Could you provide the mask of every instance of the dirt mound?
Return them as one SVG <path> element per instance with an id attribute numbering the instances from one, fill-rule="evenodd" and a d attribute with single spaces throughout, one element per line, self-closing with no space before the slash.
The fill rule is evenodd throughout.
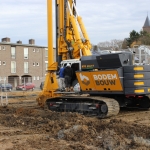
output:
<path id="1" fill-rule="evenodd" d="M 7 150 L 40 150 L 38 149 L 47 150 L 107 150 L 136 150 L 150 150 L 150 111 L 121 111 L 119 115 L 114 117 L 100 120 L 100 119 L 93 117 L 87 117 L 77 113 L 61 112 L 53 112 L 47 109 L 43 109 L 38 106 L 35 100 L 40 91 L 31 92 L 33 91 L 26 92 L 20 91 L 22 92 L 9 93 L 9 105 L 6 107 L 0 107 L 0 149 Z"/>
<path id="2" fill-rule="evenodd" d="M 13 150 L 15 149 L 20 150 L 28 149 L 35 150 L 39 149 L 48 150 L 52 149 L 53 150 L 70 150 L 74 149 L 79 150 L 101 150 L 105 149 L 112 150 L 110 149 L 121 150 L 135 149 L 138 150 L 144 150 L 150 149 L 150 126 L 138 124 L 138 121 L 134 122 L 127 122 L 119 117 L 111 119 L 106 119 L 100 120 L 96 118 L 90 117 L 86 117 L 77 113 L 73 113 L 65 112 L 61 113 L 57 112 L 53 112 L 49 110 L 44 110 L 36 106 L 31 107 L 25 101 L 21 107 L 18 102 L 12 106 L 10 105 L 6 108 L 0 108 L 0 122 L 1 126 L 8 128 L 9 130 L 0 133 L 0 141 L 4 142 L 11 146 L 6 149 Z M 11 138 L 6 139 L 6 136 Z M 5 139 L 4 141 L 1 139 Z"/>

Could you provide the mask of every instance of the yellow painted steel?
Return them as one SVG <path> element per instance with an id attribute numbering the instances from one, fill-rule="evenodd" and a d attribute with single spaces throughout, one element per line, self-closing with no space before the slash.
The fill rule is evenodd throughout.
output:
<path id="1" fill-rule="evenodd" d="M 133 91 L 135 92 L 133 93 L 144 93 L 144 89 L 137 89 Z"/>
<path id="2" fill-rule="evenodd" d="M 60 31 L 61 30 L 63 29 L 64 22 L 64 18 L 63 20 L 64 16 L 64 6 L 63 8 L 64 4 L 64 0 L 57 0 L 57 4 L 59 5 L 59 13 L 58 11 L 59 15 L 59 19 L 58 19 Z"/>
<path id="3" fill-rule="evenodd" d="M 63 36 L 64 32 L 64 0 L 57 0 L 58 10 L 59 8 L 58 15 L 58 21 L 57 19 L 58 23 L 58 30 L 57 28 L 58 32 L 57 30 L 58 34 L 57 40 L 58 44 L 57 42 L 58 46 L 58 55 L 61 55 L 62 56 L 62 60 L 64 60 L 68 59 L 67 55 L 68 51 L 66 42 L 65 41 Z"/>
<path id="4" fill-rule="evenodd" d="M 80 33 L 79 35 L 78 29 L 76 25 L 75 17 L 74 16 L 70 16 L 70 19 L 73 27 L 76 40 L 76 41 L 81 40 Z"/>
<path id="5" fill-rule="evenodd" d="M 51 0 L 47 0 L 47 16 L 48 14 L 47 19 L 47 25 L 48 29 L 47 27 L 48 39 L 48 66 L 49 70 L 48 68 L 49 71 L 50 67 L 54 62 L 53 58 L 54 54 L 53 49 L 53 27 L 52 20 L 53 22 L 52 17 L 53 19 L 52 14 L 52 1 Z"/>
<path id="6" fill-rule="evenodd" d="M 138 66 L 140 67 L 134 67 L 134 70 L 139 71 L 144 70 L 144 67 Z"/>
<path id="7" fill-rule="evenodd" d="M 76 73 L 77 77 L 78 80 L 81 87 L 82 91 L 103 91 L 107 92 L 114 91 L 123 91 L 123 88 L 118 74 L 117 70 L 113 70 L 109 71 L 105 70 L 106 71 L 102 71 L 80 72 L 80 71 Z"/>
<path id="8" fill-rule="evenodd" d="M 88 34 L 87 33 L 85 29 L 85 27 L 83 23 L 82 18 L 79 16 L 78 15 L 77 19 L 81 28 L 83 35 L 87 41 L 88 40 L 89 40 Z"/>
<path id="9" fill-rule="evenodd" d="M 58 66 L 56 62 L 54 62 L 53 55 L 53 29 L 52 8 L 52 0 L 47 0 L 47 23 L 48 29 L 47 27 L 48 31 L 48 64 L 47 73 L 44 84 L 43 90 L 40 94 L 38 98 L 36 99 L 38 103 L 41 107 L 44 107 L 45 103 L 46 100 L 53 97 L 59 96 L 60 95 L 55 93 L 56 89 L 58 89 L 58 83 L 56 77 L 55 71 L 57 70 L 57 66 Z"/>
<path id="10" fill-rule="evenodd" d="M 82 33 L 86 41 L 85 40 L 85 45 L 88 45 L 89 49 L 91 49 L 91 45 L 89 41 L 90 41 L 86 30 L 83 22 L 81 17 L 79 16 L 78 15 L 77 19 L 80 27 L 82 31 Z"/>
<path id="11" fill-rule="evenodd" d="M 134 78 L 144 78 L 144 74 L 136 74 L 135 73 Z"/>
<path id="12" fill-rule="evenodd" d="M 141 86 L 139 85 L 144 85 L 144 82 L 134 82 L 134 85 Z"/>
<path id="13" fill-rule="evenodd" d="M 69 49 L 71 46 L 72 50 L 72 57 L 76 59 L 81 57 L 80 55 L 80 51 L 82 51 L 83 56 L 87 56 L 91 55 L 91 50 L 90 52 L 91 46 L 90 41 L 88 37 L 87 33 L 82 20 L 78 15 L 77 19 L 75 15 L 74 16 L 73 0 L 67 0 L 66 17 L 66 21 L 64 18 L 64 11 L 65 0 L 57 0 L 58 10 L 58 35 L 57 39 L 58 43 L 58 55 L 61 56 L 62 60 L 65 60 L 70 59 L 68 53 L 69 55 Z M 86 40 L 87 41 L 83 42 L 80 35 L 80 31 L 78 27 L 78 23 L 80 27 L 83 35 Z M 68 4 L 70 5 L 70 9 L 68 8 Z M 64 30 L 66 30 L 66 34 L 64 34 Z M 64 24 L 66 24 L 66 29 L 64 25 Z M 69 42 L 69 46 L 68 48 L 68 44 Z"/>

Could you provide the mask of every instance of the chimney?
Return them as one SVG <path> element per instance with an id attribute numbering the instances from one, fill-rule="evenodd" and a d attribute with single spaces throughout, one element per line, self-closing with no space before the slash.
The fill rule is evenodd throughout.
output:
<path id="1" fill-rule="evenodd" d="M 29 39 L 29 44 L 34 45 L 35 44 L 35 40 L 33 39 Z"/>
<path id="2" fill-rule="evenodd" d="M 22 41 L 18 40 L 20 41 L 17 41 L 18 44 L 22 44 Z"/>
<path id="3" fill-rule="evenodd" d="M 10 38 L 6 37 L 4 39 L 3 37 L 1 41 L 4 42 L 10 42 Z"/>

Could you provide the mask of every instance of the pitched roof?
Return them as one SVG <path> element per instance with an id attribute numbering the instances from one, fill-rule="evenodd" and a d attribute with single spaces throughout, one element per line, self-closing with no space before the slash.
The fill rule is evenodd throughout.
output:
<path id="1" fill-rule="evenodd" d="M 150 27 L 150 22 L 148 16 L 147 16 L 143 27 Z"/>

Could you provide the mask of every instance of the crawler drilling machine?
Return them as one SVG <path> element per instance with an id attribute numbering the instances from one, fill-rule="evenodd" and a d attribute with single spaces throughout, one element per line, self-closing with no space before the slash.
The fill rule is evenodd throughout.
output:
<path id="1" fill-rule="evenodd" d="M 134 58 L 132 53 L 123 51 L 118 53 L 102 54 L 92 55 L 91 50 L 91 46 L 89 38 L 82 20 L 77 11 L 76 4 L 75 0 L 55 0 L 56 26 L 56 49 L 57 59 L 54 63 L 53 56 L 53 33 L 52 0 L 47 0 L 48 36 L 48 63 L 47 74 L 45 79 L 43 91 L 42 91 L 37 99 L 38 104 L 42 107 L 46 104 L 51 111 L 68 112 L 77 112 L 85 114 L 92 115 L 102 118 L 113 116 L 118 114 L 121 107 L 127 107 L 147 109 L 150 107 L 150 102 L 149 98 L 150 90 L 150 65 L 136 65 L 134 62 Z M 71 63 L 75 66 L 76 80 L 80 85 L 81 91 L 79 93 L 83 95 L 69 95 L 65 92 L 58 92 L 58 83 L 56 77 L 56 73 L 58 65 L 65 60 L 72 61 L 77 63 Z"/>

